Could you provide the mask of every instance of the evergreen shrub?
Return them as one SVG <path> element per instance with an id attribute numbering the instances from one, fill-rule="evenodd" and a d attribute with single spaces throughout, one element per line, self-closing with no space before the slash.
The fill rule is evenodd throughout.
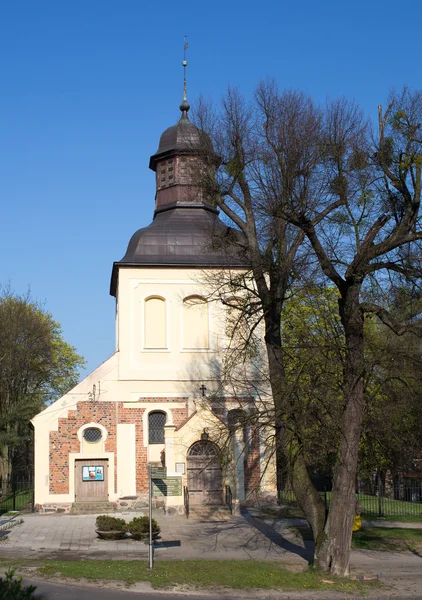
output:
<path id="1" fill-rule="evenodd" d="M 136 517 L 131 520 L 128 525 L 127 528 L 131 535 L 136 539 L 146 539 L 149 534 L 149 516 L 143 516 L 141 517 Z M 157 537 L 160 533 L 161 529 L 156 520 L 152 518 L 152 531 L 153 537 Z"/>

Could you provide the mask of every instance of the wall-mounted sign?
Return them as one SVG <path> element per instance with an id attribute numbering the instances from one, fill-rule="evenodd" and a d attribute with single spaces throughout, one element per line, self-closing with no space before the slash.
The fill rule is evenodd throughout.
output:
<path id="1" fill-rule="evenodd" d="M 104 481 L 104 466 L 82 466 L 82 477 L 83 481 Z"/>
<path id="2" fill-rule="evenodd" d="M 182 496 L 182 478 L 178 476 L 172 476 L 164 478 L 156 479 L 152 479 L 152 492 L 154 496 Z"/>
<path id="3" fill-rule="evenodd" d="M 175 465 L 175 470 L 176 472 L 181 474 L 185 474 L 185 463 L 183 462 L 176 462 Z"/>

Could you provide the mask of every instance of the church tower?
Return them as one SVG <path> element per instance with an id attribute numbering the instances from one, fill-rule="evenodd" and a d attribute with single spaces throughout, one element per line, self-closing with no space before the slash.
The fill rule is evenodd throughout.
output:
<path id="1" fill-rule="evenodd" d="M 257 428 L 250 427 L 233 435 L 228 423 L 230 413 L 238 413 L 239 404 L 235 398 L 222 397 L 223 412 L 217 413 L 212 406 L 204 407 L 204 396 L 217 392 L 219 384 L 215 369 L 227 344 L 224 307 L 209 301 L 203 271 L 244 270 L 249 267 L 240 254 L 234 250 L 240 234 L 222 222 L 211 198 L 207 196 L 200 181 L 205 157 L 213 157 L 211 139 L 190 121 L 185 80 L 180 119 L 161 135 L 157 151 L 151 156 L 149 165 L 156 177 L 155 208 L 151 200 L 152 222 L 132 235 L 123 258 L 113 264 L 110 292 L 116 299 L 116 349 L 114 354 L 69 392 L 33 419 L 35 431 L 35 501 L 40 510 L 87 511 L 92 503 L 117 507 L 142 508 L 147 502 L 149 464 L 155 468 L 154 493 L 156 505 L 180 512 L 184 510 L 183 490 L 188 488 L 191 504 L 224 504 L 225 485 L 232 485 L 234 499 L 241 501 L 262 483 L 259 460 L 265 453 Z M 220 442 L 223 430 L 232 436 L 232 466 L 221 460 Z"/>
<path id="2" fill-rule="evenodd" d="M 204 169 L 204 154 L 208 158 L 213 154 L 211 142 L 207 134 L 196 127 L 190 120 L 188 114 L 190 108 L 185 95 L 180 107 L 181 116 L 177 123 L 165 130 L 161 136 L 158 148 L 155 154 L 151 156 L 149 166 L 156 174 L 156 190 L 154 220 L 150 225 L 135 232 L 130 241 L 125 256 L 113 265 L 110 294 L 116 296 L 120 269 L 138 265 L 162 268 L 187 266 L 199 268 L 244 267 L 246 263 L 240 257 L 228 252 L 231 243 L 236 235 L 233 230 L 221 222 L 211 198 L 207 198 L 201 183 L 201 169 Z"/>

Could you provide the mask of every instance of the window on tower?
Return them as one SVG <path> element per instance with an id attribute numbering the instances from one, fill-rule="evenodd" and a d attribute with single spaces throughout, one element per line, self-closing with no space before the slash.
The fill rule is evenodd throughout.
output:
<path id="1" fill-rule="evenodd" d="M 199 296 L 191 296 L 184 299 L 183 304 L 183 347 L 186 349 L 209 349 L 209 331 L 208 304 L 206 300 Z"/>
<path id="2" fill-rule="evenodd" d="M 164 349 L 167 347 L 166 330 L 166 304 L 165 299 L 157 296 L 158 297 L 150 297 L 145 300 L 144 331 L 144 345 L 145 349 Z"/>

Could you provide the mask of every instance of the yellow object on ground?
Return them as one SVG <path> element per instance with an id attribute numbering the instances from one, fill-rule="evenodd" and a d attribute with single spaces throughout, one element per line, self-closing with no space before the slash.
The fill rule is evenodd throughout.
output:
<path id="1" fill-rule="evenodd" d="M 354 532 L 360 530 L 362 526 L 361 516 L 360 515 L 356 515 L 354 519 L 354 522 L 352 531 Z"/>

